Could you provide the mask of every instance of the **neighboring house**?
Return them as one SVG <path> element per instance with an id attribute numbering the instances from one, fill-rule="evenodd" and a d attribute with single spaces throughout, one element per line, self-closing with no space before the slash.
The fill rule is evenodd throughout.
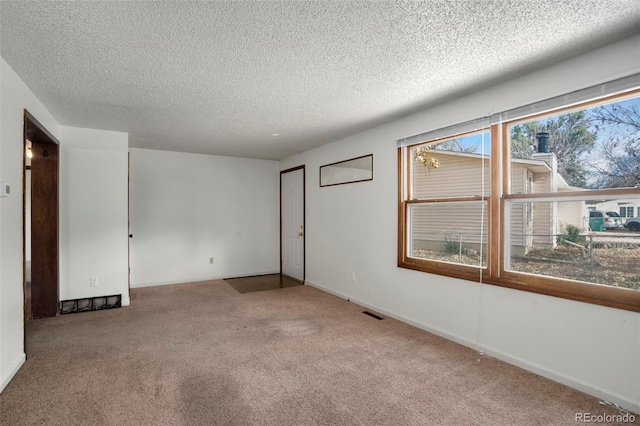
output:
<path id="1" fill-rule="evenodd" d="M 594 210 L 609 212 L 609 211 L 618 213 L 622 219 L 623 224 L 625 222 L 625 218 L 636 217 L 640 217 L 640 199 L 623 199 L 619 200 L 600 202 L 594 202 L 587 205 L 587 209 L 591 211 L 596 211 Z"/>
<path id="2" fill-rule="evenodd" d="M 483 212 L 482 202 L 453 204 L 449 203 L 422 204 L 413 208 L 413 244 L 415 249 L 445 250 L 445 240 L 459 241 L 468 247 L 479 251 L 481 239 L 486 244 L 488 218 Z M 415 198 L 442 198 L 471 196 L 484 194 L 489 198 L 490 172 L 488 158 L 475 153 L 433 150 L 429 154 L 440 161 L 441 167 L 437 169 L 426 169 L 418 165 L 414 167 L 413 181 Z M 561 233 L 564 226 L 570 224 L 584 230 L 589 217 L 583 201 L 567 202 L 515 203 L 511 205 L 509 233 L 511 237 L 511 255 L 523 255 L 533 248 L 553 248 L 556 244 L 556 234 Z M 557 160 L 554 153 L 535 153 L 532 159 L 513 159 L 511 163 L 512 170 L 511 193 L 540 193 L 581 190 L 569 185 L 557 171 Z"/>

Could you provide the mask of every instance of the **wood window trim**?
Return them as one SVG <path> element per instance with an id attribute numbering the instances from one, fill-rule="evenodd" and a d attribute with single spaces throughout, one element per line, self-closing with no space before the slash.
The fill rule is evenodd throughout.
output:
<path id="1" fill-rule="evenodd" d="M 556 297 L 630 311 L 640 312 L 640 291 L 636 290 L 570 280 L 511 271 L 503 271 L 503 276 L 496 281 L 491 279 L 484 281 L 490 284 L 525 291 Z"/>
<path id="2" fill-rule="evenodd" d="M 554 277 L 505 270 L 505 257 L 507 240 L 503 220 L 508 201 L 523 200 L 537 201 L 554 200 L 573 200 L 588 197 L 619 197 L 629 195 L 638 196 L 638 188 L 632 188 L 571 191 L 556 193 L 510 194 L 510 174 L 511 156 L 508 137 L 509 127 L 516 124 L 590 107 L 608 102 L 627 99 L 639 95 L 640 89 L 561 108 L 556 110 L 493 124 L 489 128 L 492 141 L 490 155 L 491 160 L 490 197 L 465 197 L 419 200 L 408 200 L 408 193 L 411 180 L 411 147 L 427 143 L 436 143 L 450 138 L 427 141 L 406 147 L 398 147 L 398 234 L 397 267 L 467 280 L 523 291 L 635 312 L 640 312 L 640 291 Z M 413 258 L 407 255 L 408 231 L 408 207 L 413 204 L 420 204 L 456 201 L 474 201 L 478 199 L 487 200 L 488 215 L 487 268 L 481 268 L 433 260 Z"/>
<path id="3" fill-rule="evenodd" d="M 637 197 L 639 193 L 639 189 L 635 188 L 618 188 L 614 189 L 602 189 L 578 191 L 570 191 L 550 193 L 542 193 L 544 192 L 525 194 L 507 194 L 503 196 L 503 200 L 528 200 L 541 202 L 546 201 L 558 201 L 562 200 L 569 201 L 582 200 L 592 198 L 597 198 L 602 199 L 610 197 L 621 197 L 626 196 Z"/>
<path id="4" fill-rule="evenodd" d="M 478 282 L 484 274 L 480 271 L 486 271 L 485 268 L 474 267 L 458 264 L 425 259 L 419 259 L 410 257 L 406 257 L 398 262 L 398 267 L 429 273 Z M 482 283 L 487 280 L 482 279 Z"/>
<path id="5" fill-rule="evenodd" d="M 478 267 L 453 263 L 411 257 L 407 255 L 406 250 L 408 239 L 407 235 L 408 219 L 408 206 L 415 205 L 454 202 L 472 202 L 485 201 L 489 212 L 490 197 L 476 196 L 440 198 L 417 200 L 404 199 L 408 196 L 411 179 L 411 154 L 410 150 L 398 147 L 398 216 L 399 220 L 397 261 L 398 267 L 473 281 L 479 281 L 483 275 L 488 273 L 488 267 Z M 443 138 L 433 142 L 443 141 L 451 138 Z M 466 132 L 464 136 L 478 132 Z"/>

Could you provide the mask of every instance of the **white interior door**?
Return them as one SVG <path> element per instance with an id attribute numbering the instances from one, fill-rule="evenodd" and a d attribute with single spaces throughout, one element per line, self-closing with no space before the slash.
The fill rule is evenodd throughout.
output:
<path id="1" fill-rule="evenodd" d="M 289 171 L 281 174 L 281 273 L 297 280 L 304 281 L 304 236 L 305 232 L 304 225 L 304 168 Z"/>

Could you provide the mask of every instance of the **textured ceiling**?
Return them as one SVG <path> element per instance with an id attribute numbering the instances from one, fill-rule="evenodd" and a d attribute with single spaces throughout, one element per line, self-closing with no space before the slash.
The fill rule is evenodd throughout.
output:
<path id="1" fill-rule="evenodd" d="M 338 139 L 467 92 L 482 88 L 640 32 L 640 0 L 512 0 L 393 2 L 187 2 L 179 1 L 157 2 L 20 2 L 0 0 L 0 54 L 62 125 L 129 132 L 132 147 L 260 158 L 280 159 Z"/>

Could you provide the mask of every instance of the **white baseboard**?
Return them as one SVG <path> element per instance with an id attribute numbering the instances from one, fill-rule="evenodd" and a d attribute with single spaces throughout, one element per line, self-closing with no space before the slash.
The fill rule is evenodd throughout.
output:
<path id="1" fill-rule="evenodd" d="M 26 360 L 26 354 L 22 353 L 19 357 L 14 363 L 8 371 L 6 375 L 2 377 L 2 381 L 0 383 L 0 394 L 13 378 L 19 370 Z"/>
<path id="2" fill-rule="evenodd" d="M 197 282 L 226 279 L 231 278 L 245 277 L 265 275 L 278 274 L 281 272 L 279 270 L 275 271 L 271 270 L 272 271 L 254 272 L 237 274 L 223 275 L 211 277 L 204 277 L 185 280 L 174 281 L 170 281 L 152 282 L 145 283 L 131 284 L 131 289 L 138 288 L 167 285 L 182 284 Z"/>
<path id="3" fill-rule="evenodd" d="M 636 414 L 640 414 L 640 405 L 637 401 L 633 401 L 611 392 L 603 390 L 577 379 L 528 361 L 528 360 L 513 356 L 502 351 L 489 347 L 484 347 L 485 354 L 554 381 L 595 397 L 603 401 L 614 403 L 625 410 Z"/>
<path id="4" fill-rule="evenodd" d="M 598 398 L 602 400 L 614 403 L 626 410 L 640 415 L 640 403 L 592 386 L 579 380 L 541 366 L 524 359 L 516 357 L 497 349 L 485 346 L 445 331 L 411 319 L 399 314 L 331 289 L 306 279 L 305 284 L 312 286 L 341 298 L 346 299 L 357 304 L 434 334 L 478 351 L 483 351 L 485 355 L 495 358 L 536 374 Z"/>

